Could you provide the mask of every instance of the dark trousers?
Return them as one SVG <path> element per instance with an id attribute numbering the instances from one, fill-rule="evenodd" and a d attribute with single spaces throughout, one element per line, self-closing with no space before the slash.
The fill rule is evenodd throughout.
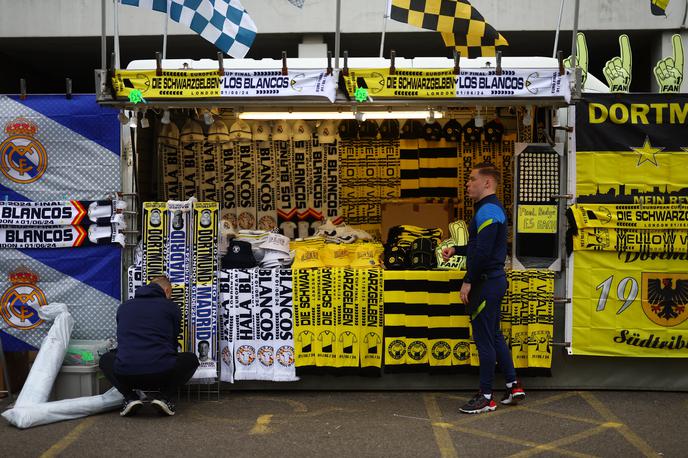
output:
<path id="1" fill-rule="evenodd" d="M 505 276 L 492 279 L 482 280 L 472 285 L 469 295 L 469 311 L 471 315 L 471 323 L 474 339 L 478 352 L 480 363 L 479 371 L 480 375 L 480 391 L 485 394 L 491 394 L 495 370 L 495 363 L 498 363 L 507 383 L 515 381 L 516 375 L 511 354 L 507 346 L 500 327 L 501 302 L 508 286 L 508 283 Z"/>
<path id="2" fill-rule="evenodd" d="M 171 399 L 175 396 L 177 389 L 186 383 L 193 375 L 199 365 L 198 359 L 194 353 L 178 353 L 176 363 L 173 369 L 168 371 L 159 373 L 127 375 L 115 373 L 114 366 L 116 355 L 116 349 L 101 356 L 99 365 L 105 376 L 118 391 L 128 400 L 138 399 L 137 394 L 132 390 L 137 389 L 155 391 L 159 391 L 164 398 Z"/>

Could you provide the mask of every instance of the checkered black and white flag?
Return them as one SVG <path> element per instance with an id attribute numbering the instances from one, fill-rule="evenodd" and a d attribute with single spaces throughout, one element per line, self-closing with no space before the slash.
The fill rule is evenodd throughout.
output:
<path id="1" fill-rule="evenodd" d="M 288 0 L 291 4 L 299 8 L 303 8 L 304 2 L 304 0 Z"/>
<path id="2" fill-rule="evenodd" d="M 122 4 L 141 7 L 167 13 L 173 21 L 186 25 L 225 53 L 235 58 L 244 58 L 253 43 L 257 30 L 255 24 L 239 0 L 120 0 Z"/>

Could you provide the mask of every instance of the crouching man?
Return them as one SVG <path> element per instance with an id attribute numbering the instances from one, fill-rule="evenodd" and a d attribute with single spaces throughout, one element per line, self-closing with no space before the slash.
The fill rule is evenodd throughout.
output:
<path id="1" fill-rule="evenodd" d="M 178 352 L 177 336 L 180 328 L 181 312 L 176 304 L 170 300 L 172 287 L 167 277 L 162 276 L 153 278 L 149 284 L 136 289 L 135 297 L 121 304 L 117 312 L 117 334 L 118 348 L 102 356 L 100 360 L 100 367 L 105 376 L 124 397 L 124 401 L 120 416 L 133 415 L 144 404 L 134 390 L 156 391 L 161 394 L 150 403 L 162 414 L 174 416 L 175 406 L 172 400 L 176 395 L 177 389 L 188 381 L 199 366 L 199 362 L 195 354 Z"/>

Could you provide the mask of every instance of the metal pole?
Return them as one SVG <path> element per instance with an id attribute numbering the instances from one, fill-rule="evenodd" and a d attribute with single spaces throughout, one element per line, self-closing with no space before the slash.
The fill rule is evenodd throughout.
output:
<path id="1" fill-rule="evenodd" d="M 552 58 L 556 58 L 560 31 L 562 16 L 563 16 L 563 12 L 565 0 L 561 0 L 559 16 L 555 35 L 555 38 L 553 52 Z"/>
<path id="2" fill-rule="evenodd" d="M 163 45 L 162 56 L 163 60 L 166 59 L 167 42 L 168 34 L 168 27 L 170 10 L 171 6 L 171 2 L 168 0 L 167 3 L 167 9 L 164 27 Z"/>
<path id="3" fill-rule="evenodd" d="M 336 0 L 336 21 L 335 44 L 335 68 L 338 69 L 339 67 L 340 45 L 340 33 L 341 11 L 341 0 Z"/>
<path id="4" fill-rule="evenodd" d="M 115 63 L 115 68 L 120 70 L 120 53 L 119 32 L 119 25 L 118 10 L 119 0 L 114 0 L 114 41 Z"/>
<path id="5" fill-rule="evenodd" d="M 383 24 L 381 40 L 379 56 L 381 58 L 383 58 L 383 55 L 385 39 L 387 21 L 389 16 L 390 6 L 391 0 L 387 0 L 386 3 L 385 11 L 383 13 Z"/>
<path id="6" fill-rule="evenodd" d="M 571 60 L 573 66 L 578 67 L 577 56 L 577 36 L 578 28 L 579 10 L 579 6 L 580 0 L 575 0 L 574 15 L 574 21 L 572 33 Z M 576 76 L 575 81 L 575 89 L 576 93 L 580 93 L 580 80 Z"/>
<path id="7" fill-rule="evenodd" d="M 101 0 L 101 69 L 107 69 L 107 57 L 106 34 L 106 0 Z"/>

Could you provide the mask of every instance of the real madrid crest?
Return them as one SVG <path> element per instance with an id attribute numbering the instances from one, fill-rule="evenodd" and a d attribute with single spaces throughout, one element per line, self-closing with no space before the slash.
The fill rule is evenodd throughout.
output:
<path id="1" fill-rule="evenodd" d="M 35 328 L 40 325 L 43 321 L 38 315 L 38 310 L 47 303 L 45 296 L 41 289 L 35 286 L 39 279 L 37 274 L 25 268 L 21 268 L 14 271 L 10 272 L 9 277 L 11 284 L 5 291 L 0 299 L 0 312 L 3 318 L 8 325 L 14 328 L 22 330 L 29 330 Z"/>
<path id="2" fill-rule="evenodd" d="M 26 184 L 34 182 L 42 176 L 47 167 L 47 154 L 43 145 L 34 137 L 39 127 L 35 123 L 23 117 L 19 117 L 7 123 L 4 129 L 8 136 L 0 145 L 0 169 L 7 178 L 16 183 Z"/>

